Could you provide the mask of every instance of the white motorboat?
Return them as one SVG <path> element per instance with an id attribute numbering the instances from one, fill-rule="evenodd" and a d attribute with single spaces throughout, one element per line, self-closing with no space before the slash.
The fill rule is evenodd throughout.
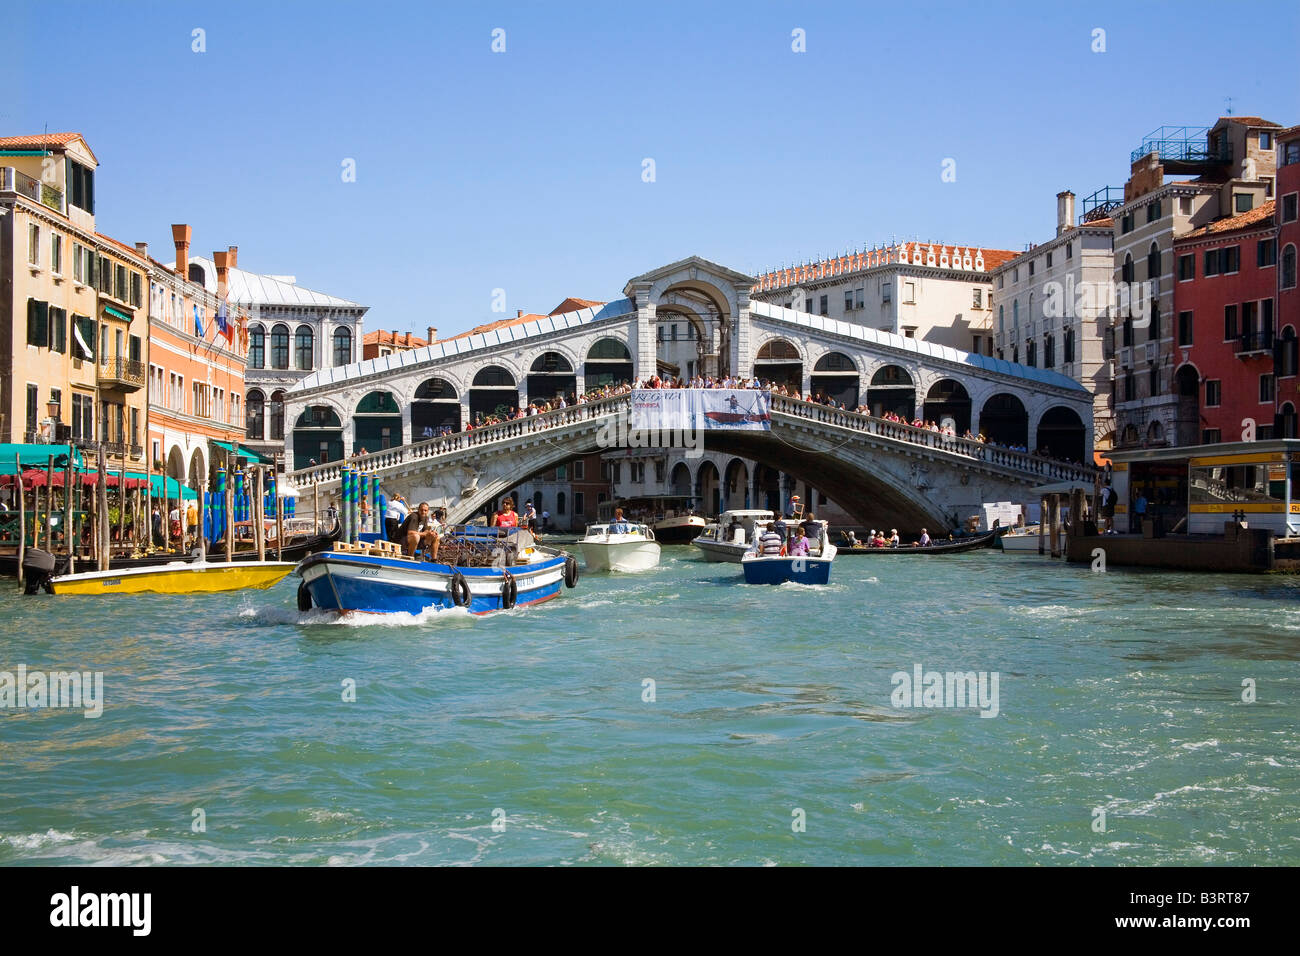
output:
<path id="1" fill-rule="evenodd" d="M 1039 547 L 1039 530 L 1037 525 L 1012 529 L 999 539 L 999 545 L 1004 552 L 1011 553 L 1038 553 Z M 1050 552 L 1050 539 L 1046 545 Z"/>
<path id="2" fill-rule="evenodd" d="M 590 524 L 579 543 L 588 571 L 640 572 L 655 568 L 659 564 L 661 549 L 653 529 L 644 524 L 624 522 L 620 523 Z"/>
<path id="3" fill-rule="evenodd" d="M 603 502 L 598 506 L 598 520 L 603 523 L 613 520 L 615 507 L 621 507 L 628 518 L 652 526 L 657 541 L 662 545 L 688 544 L 705 529 L 706 522 L 703 516 L 696 514 L 694 497 L 679 495 L 648 495 Z"/>
<path id="4" fill-rule="evenodd" d="M 776 520 L 775 514 L 771 510 L 746 509 L 723 512 L 716 523 L 708 524 L 703 533 L 694 539 L 693 544 L 700 549 L 707 561 L 740 563 L 743 556 L 750 548 L 753 542 L 756 527 L 761 531 L 767 522 Z"/>

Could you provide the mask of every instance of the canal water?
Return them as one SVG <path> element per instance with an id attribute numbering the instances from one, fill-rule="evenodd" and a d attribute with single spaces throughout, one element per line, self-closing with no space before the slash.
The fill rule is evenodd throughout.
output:
<path id="1" fill-rule="evenodd" d="M 80 710 L 0 709 L 0 863 L 475 864 L 1300 864 L 1300 581 L 1281 577 L 1202 576 L 1066 567 L 994 551 L 947 557 L 839 558 L 828 587 L 745 587 L 735 565 L 706 564 L 681 547 L 666 549 L 662 568 L 636 577 L 587 576 L 551 604 L 474 619 L 461 612 L 338 621 L 295 611 L 293 577 L 268 592 L 190 597 L 24 598 L 6 581 L 0 601 L 5 637 L 0 669 L 103 671 L 103 716 L 88 720 Z M 983 672 L 988 693 L 997 674 L 996 717 L 972 707 L 895 706 L 918 664 L 922 672 Z"/>

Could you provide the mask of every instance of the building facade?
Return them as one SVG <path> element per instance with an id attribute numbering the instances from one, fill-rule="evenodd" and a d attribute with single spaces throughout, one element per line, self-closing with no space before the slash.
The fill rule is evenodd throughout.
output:
<path id="1" fill-rule="evenodd" d="M 1094 394 L 1094 425 L 1098 447 L 1109 447 L 1110 400 L 1109 371 L 1103 356 L 1103 338 L 1109 322 L 1109 295 L 1113 266 L 1113 223 L 1106 215 L 1075 223 L 1075 195 L 1068 191 L 1057 194 L 1057 225 L 1055 238 L 1035 246 L 993 270 L 993 354 L 1008 361 L 1061 372 L 1088 388 Z"/>
<path id="2" fill-rule="evenodd" d="M 1277 369 L 1278 415 L 1274 437 L 1283 438 L 1300 437 L 1297 421 L 1297 407 L 1300 403 L 1300 380 L 1297 375 L 1300 359 L 1297 340 L 1300 336 L 1300 288 L 1297 284 L 1297 252 L 1300 248 L 1300 126 L 1294 126 L 1278 132 L 1277 201 L 1275 211 L 1278 256 L 1277 281 L 1277 326 L 1280 339 L 1277 349 Z"/>
<path id="3" fill-rule="evenodd" d="M 807 265 L 771 271 L 759 276 L 750 294 L 753 299 L 983 355 L 992 355 L 992 271 L 1017 256 L 1013 251 L 913 242 L 859 252 Z"/>
<path id="4" fill-rule="evenodd" d="M 144 300 L 148 262 L 138 251 L 95 230 L 95 174 L 99 163 L 85 140 L 76 132 L 39 135 L 0 138 L 0 440 L 10 442 L 68 440 L 92 452 L 102 446 L 109 470 L 142 471 L 147 417 L 145 385 L 148 332 Z"/>
<path id="5" fill-rule="evenodd" d="M 247 315 L 248 339 L 245 378 L 245 445 L 262 455 L 283 461 L 285 454 L 284 392 L 303 378 L 319 370 L 349 365 L 360 360 L 364 317 L 368 306 L 298 286 L 295 276 L 258 274 L 238 268 L 238 249 L 229 248 L 224 266 L 228 306 Z M 222 266 L 214 259 L 191 255 L 177 243 L 177 261 L 168 267 L 200 284 L 209 294 L 216 295 Z M 317 460 L 336 460 L 346 453 L 338 443 L 327 443 L 328 447 L 314 449 Z M 371 451 L 383 446 L 371 442 Z"/>
<path id="6" fill-rule="evenodd" d="M 1132 314 L 1138 310 L 1118 310 L 1111 316 L 1112 388 L 1117 448 L 1145 444 L 1194 444 L 1200 441 L 1202 427 L 1195 414 L 1194 395 L 1183 394 L 1192 373 L 1179 374 L 1181 354 L 1177 347 L 1174 314 L 1174 239 L 1232 215 L 1247 212 L 1273 197 L 1275 185 L 1275 123 L 1256 117 L 1226 116 L 1209 129 L 1161 128 L 1151 133 L 1131 155 L 1131 174 L 1125 186 L 1123 205 L 1114 211 L 1114 282 L 1133 291 L 1131 302 L 1141 295 L 1149 308 L 1146 314 Z M 1167 176 L 1192 175 L 1196 178 L 1166 182 Z"/>
<path id="7" fill-rule="evenodd" d="M 155 470 L 201 489 L 214 464 L 225 461 L 225 453 L 242 441 L 245 433 L 244 374 L 248 337 L 246 311 L 229 304 L 219 320 L 223 289 L 223 270 L 235 249 L 213 254 L 218 271 L 218 290 L 210 293 L 196 272 L 192 279 L 152 259 L 149 277 L 149 454 Z M 172 225 L 179 261 L 185 261 L 191 238 L 190 225 Z"/>

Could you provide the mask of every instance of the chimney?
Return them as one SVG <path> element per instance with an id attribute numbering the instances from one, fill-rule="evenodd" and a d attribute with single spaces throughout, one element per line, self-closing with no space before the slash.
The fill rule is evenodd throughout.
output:
<path id="1" fill-rule="evenodd" d="M 175 273 L 183 279 L 188 279 L 188 258 L 191 235 L 191 227 L 185 224 L 173 224 L 171 228 L 175 245 Z"/>
<path id="2" fill-rule="evenodd" d="M 1075 195 L 1069 190 L 1057 193 L 1057 228 L 1056 235 L 1060 236 L 1074 225 L 1074 205 Z"/>
<path id="3" fill-rule="evenodd" d="M 428 343 L 431 344 L 436 340 L 437 332 L 437 328 L 431 326 L 427 327 Z"/>
<path id="4" fill-rule="evenodd" d="M 404 343 L 405 347 L 410 348 L 411 346 L 411 334 L 409 330 L 404 333 Z"/>
<path id="5" fill-rule="evenodd" d="M 136 242 L 135 247 L 136 251 L 143 257 L 148 258 L 148 246 L 147 242 Z"/>
<path id="6" fill-rule="evenodd" d="M 237 246 L 228 246 L 228 262 L 229 268 L 237 268 Z"/>
<path id="7" fill-rule="evenodd" d="M 228 288 L 229 256 L 229 252 L 223 252 L 217 251 L 212 254 L 217 273 L 217 284 L 218 288 L 217 293 L 218 297 L 224 297 Z"/>

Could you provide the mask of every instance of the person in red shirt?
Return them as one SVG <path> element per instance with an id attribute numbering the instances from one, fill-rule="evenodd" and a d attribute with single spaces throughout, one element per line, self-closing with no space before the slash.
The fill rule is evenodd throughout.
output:
<path id="1" fill-rule="evenodd" d="M 510 528 L 514 528 L 518 527 L 519 519 L 517 512 L 515 512 L 512 499 L 508 497 L 503 500 L 501 510 L 496 513 L 493 520 L 493 527 Z"/>

